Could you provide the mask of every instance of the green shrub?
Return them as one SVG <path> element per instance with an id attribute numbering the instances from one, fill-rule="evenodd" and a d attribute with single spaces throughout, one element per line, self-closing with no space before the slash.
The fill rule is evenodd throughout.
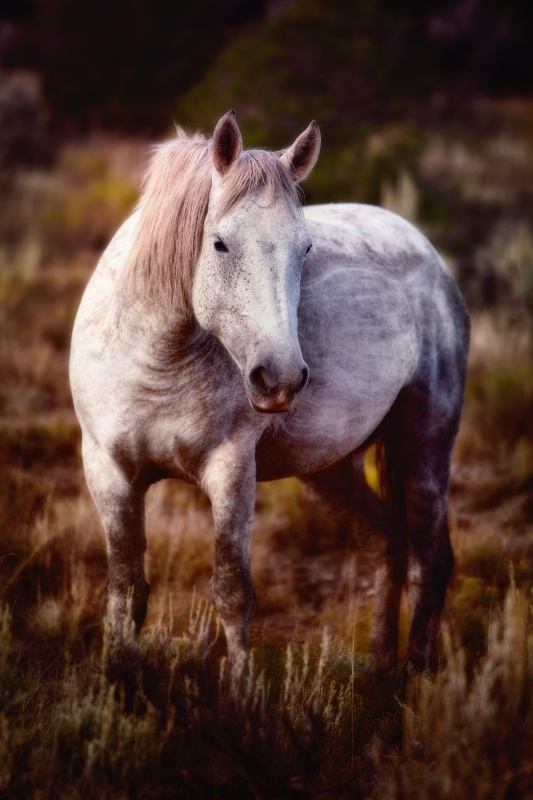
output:
<path id="1" fill-rule="evenodd" d="M 527 482 L 533 474 L 533 370 L 529 361 L 510 361 L 506 363 L 498 361 L 470 373 L 466 391 L 466 414 L 476 420 L 469 433 L 470 438 L 475 437 L 476 442 L 469 442 L 472 448 L 471 457 L 475 453 L 489 457 L 499 456 L 514 457 L 514 467 L 520 480 Z"/>

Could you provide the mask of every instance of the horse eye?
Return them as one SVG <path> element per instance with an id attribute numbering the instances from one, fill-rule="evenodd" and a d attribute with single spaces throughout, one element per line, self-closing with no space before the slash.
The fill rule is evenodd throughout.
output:
<path id="1" fill-rule="evenodd" d="M 224 243 L 220 239 L 216 239 L 214 243 L 214 247 L 216 251 L 221 252 L 228 252 L 228 250 Z"/>
<path id="2" fill-rule="evenodd" d="M 309 253 L 312 247 L 312 244 L 311 244 L 307 247 L 306 254 L 307 255 Z"/>

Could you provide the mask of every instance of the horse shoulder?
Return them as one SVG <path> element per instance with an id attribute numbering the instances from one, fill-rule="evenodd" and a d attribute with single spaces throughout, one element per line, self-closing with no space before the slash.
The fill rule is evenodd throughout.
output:
<path id="1" fill-rule="evenodd" d="M 116 296 L 117 284 L 125 266 L 130 249 L 132 245 L 139 217 L 139 212 L 134 212 L 123 223 L 109 243 L 100 258 L 83 294 L 74 325 L 74 346 L 82 346 L 85 329 L 89 327 L 95 329 L 102 327 L 105 321 L 105 315 Z M 77 342 L 81 331 L 82 342 Z"/>

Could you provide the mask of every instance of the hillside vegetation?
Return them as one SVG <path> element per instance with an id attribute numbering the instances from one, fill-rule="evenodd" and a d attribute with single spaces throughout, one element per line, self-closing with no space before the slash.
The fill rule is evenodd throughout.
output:
<path id="1" fill-rule="evenodd" d="M 127 132 L 166 130 L 173 116 L 181 123 L 210 127 L 220 115 L 236 105 L 249 143 L 278 147 L 291 141 L 295 131 L 315 116 L 325 130 L 330 146 L 346 144 L 366 125 L 424 115 L 442 121 L 464 117 L 473 96 L 500 97 L 531 92 L 532 58 L 529 33 L 533 22 L 533 9 L 527 1 L 437 0 L 429 4 L 420 0 L 198 0 L 189 4 L 152 0 L 94 0 L 89 4 L 73 4 L 68 0 L 20 0 L 4 3 L 0 11 L 0 60 L 4 68 L 37 71 L 57 130 L 84 132 L 95 126 Z"/>

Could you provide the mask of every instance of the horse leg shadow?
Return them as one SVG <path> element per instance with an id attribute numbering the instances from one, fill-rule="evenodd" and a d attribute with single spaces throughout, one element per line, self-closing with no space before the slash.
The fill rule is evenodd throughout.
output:
<path id="1" fill-rule="evenodd" d="M 378 430 L 378 463 L 381 487 L 379 496 L 369 487 L 364 474 L 364 453 L 358 450 L 336 464 L 311 476 L 304 476 L 303 481 L 344 525 L 353 525 L 358 542 L 369 542 L 372 561 L 375 565 L 375 590 L 373 614 L 368 650 L 367 667 L 371 673 L 393 672 L 398 665 L 399 627 L 402 592 L 407 588 L 411 622 L 407 651 L 403 666 L 411 665 L 417 672 L 428 668 L 437 635 L 447 588 L 454 562 L 447 521 L 447 503 L 451 452 L 458 425 L 460 406 L 450 407 L 447 414 L 432 403 L 429 395 L 406 389 Z"/>
<path id="2" fill-rule="evenodd" d="M 373 611 L 367 658 L 367 670 L 372 673 L 384 673 L 394 671 L 398 661 L 398 637 L 400 606 L 406 573 L 406 543 L 405 534 L 394 514 L 383 501 L 368 485 L 364 471 L 364 451 L 350 454 L 343 460 L 322 471 L 301 479 L 316 497 L 341 524 L 351 531 L 352 537 L 364 551 L 375 571 Z"/>

